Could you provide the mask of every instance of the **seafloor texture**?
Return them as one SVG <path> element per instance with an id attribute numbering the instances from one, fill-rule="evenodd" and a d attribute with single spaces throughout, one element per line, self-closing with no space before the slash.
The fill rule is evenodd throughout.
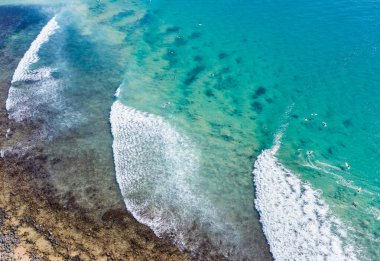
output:
<path id="1" fill-rule="evenodd" d="M 105 213 L 124 205 L 138 221 L 150 227 L 157 236 L 167 239 L 195 259 L 267 260 L 273 257 L 277 260 L 295 259 L 299 260 L 330 259 L 335 260 L 378 259 L 380 231 L 379 172 L 380 127 L 379 114 L 380 54 L 378 50 L 380 5 L 373 1 L 235 1 L 225 0 L 89 1 L 3 0 L 3 4 L 28 3 L 38 4 L 34 9 L 20 8 L 28 14 L 18 28 L 16 19 L 2 19 L 2 62 L 7 70 L 1 77 L 9 89 L 6 105 L 9 121 L 4 128 L 6 137 L 0 151 L 5 159 L 13 155 L 27 155 L 36 150 L 40 151 L 48 182 L 59 205 L 67 207 L 74 203 L 94 220 L 100 223 Z"/>
<path id="2" fill-rule="evenodd" d="M 126 209 L 120 198 L 119 190 L 115 179 L 111 178 L 106 182 L 96 185 L 90 182 L 87 189 L 88 193 L 97 194 L 98 190 L 97 186 L 106 185 L 109 189 L 114 191 L 114 204 L 102 209 L 101 215 L 79 205 L 74 195 L 67 194 L 63 203 L 59 193 L 50 180 L 51 174 L 46 168 L 51 157 L 46 152 L 44 147 L 37 144 L 30 137 L 42 126 L 26 121 L 17 123 L 8 119 L 8 114 L 5 108 L 13 73 L 17 67 L 19 61 L 46 22 L 46 17 L 40 13 L 39 8 L 21 7 L 0 7 L 1 33 L 0 65 L 1 69 L 0 92 L 0 112 L 1 134 L 0 144 L 2 148 L 8 148 L 9 144 L 13 144 L 13 149 L 2 150 L 0 164 L 0 260 L 145 260 L 189 260 L 187 254 L 179 252 L 170 242 L 157 238 L 149 228 L 137 222 Z M 97 156 L 89 153 L 82 165 L 90 165 L 90 160 L 94 161 Z M 97 205 L 96 197 L 90 197 L 87 201 Z M 55 163 L 61 160 L 55 158 Z"/>

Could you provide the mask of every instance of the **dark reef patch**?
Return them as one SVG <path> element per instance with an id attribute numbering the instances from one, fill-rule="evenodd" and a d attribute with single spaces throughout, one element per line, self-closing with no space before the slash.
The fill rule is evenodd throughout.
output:
<path id="1" fill-rule="evenodd" d="M 231 70 L 229 67 L 225 67 L 221 69 L 220 73 L 223 74 L 229 73 Z"/>
<path id="2" fill-rule="evenodd" d="M 352 126 L 352 121 L 349 119 L 347 119 L 343 121 L 343 123 L 344 127 L 348 128 Z"/>
<path id="3" fill-rule="evenodd" d="M 194 56 L 193 60 L 194 58 L 194 61 L 201 62 L 203 59 L 203 57 L 199 55 L 195 55 L 197 56 Z"/>
<path id="4" fill-rule="evenodd" d="M 300 116 L 296 114 L 292 114 L 291 117 L 291 118 L 296 119 L 300 118 L 298 117 Z"/>
<path id="5" fill-rule="evenodd" d="M 188 38 L 189 39 L 196 39 L 201 37 L 201 33 L 199 32 L 194 32 L 191 34 L 190 35 Z"/>
<path id="6" fill-rule="evenodd" d="M 221 60 L 222 60 L 228 57 L 230 55 L 226 54 L 228 53 L 222 52 L 218 54 L 218 58 Z"/>
<path id="7" fill-rule="evenodd" d="M 257 89 L 256 90 L 252 97 L 254 99 L 256 99 L 261 96 L 265 94 L 266 93 L 266 89 L 263 87 L 261 86 Z"/>
<path id="8" fill-rule="evenodd" d="M 178 47 L 183 46 L 187 44 L 187 41 L 182 37 L 176 37 L 175 41 L 174 39 L 174 44 Z"/>
<path id="9" fill-rule="evenodd" d="M 153 45 L 157 42 L 157 38 L 153 35 L 150 33 L 146 32 L 145 34 L 144 32 L 143 39 L 147 44 L 148 44 L 152 46 Z"/>
<path id="10" fill-rule="evenodd" d="M 201 66 L 197 66 L 191 70 L 191 71 L 187 73 L 187 76 L 185 80 L 184 79 L 184 84 L 186 85 L 190 85 L 197 79 L 199 75 L 199 74 L 207 67 L 199 65 Z"/>
<path id="11" fill-rule="evenodd" d="M 251 105 L 254 111 L 258 113 L 261 113 L 263 109 L 263 105 L 260 103 L 256 101 L 251 104 Z"/>
<path id="12" fill-rule="evenodd" d="M 111 21 L 112 23 L 116 23 L 121 21 L 125 18 L 129 17 L 135 14 L 135 11 L 133 10 L 128 10 L 120 12 L 115 15 L 111 17 Z"/>
<path id="13" fill-rule="evenodd" d="M 162 57 L 163 59 L 168 61 L 169 62 L 169 66 L 172 67 L 178 63 L 177 57 L 177 53 L 173 49 L 169 49 Z"/>
<path id="14" fill-rule="evenodd" d="M 208 89 L 206 89 L 205 94 L 207 97 L 215 97 L 215 96 L 212 90 Z"/>
<path id="15" fill-rule="evenodd" d="M 150 13 L 146 13 L 139 21 L 139 25 L 141 26 L 151 23 L 153 19 L 153 17 Z"/>
<path id="16" fill-rule="evenodd" d="M 220 77 L 219 76 L 218 81 L 215 85 L 215 88 L 219 90 L 233 89 L 233 88 L 237 87 L 238 83 L 233 77 L 229 76 L 228 76 L 224 78 Z"/>
<path id="17" fill-rule="evenodd" d="M 273 99 L 272 98 L 271 98 L 264 99 L 267 101 L 267 103 L 272 104 L 273 103 Z"/>
<path id="18" fill-rule="evenodd" d="M 170 34 L 171 33 L 178 33 L 181 29 L 181 27 L 177 26 L 174 26 L 170 27 L 166 29 L 166 33 Z"/>

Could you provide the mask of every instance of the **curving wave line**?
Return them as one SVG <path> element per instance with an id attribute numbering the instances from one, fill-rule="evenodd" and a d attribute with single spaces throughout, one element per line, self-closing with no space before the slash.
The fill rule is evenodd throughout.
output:
<path id="1" fill-rule="evenodd" d="M 200 153 L 192 141 L 159 116 L 143 112 L 127 106 L 116 100 L 112 106 L 110 116 L 111 128 L 113 136 L 113 147 L 115 168 L 117 180 L 127 208 L 139 222 L 148 226 L 159 236 L 168 236 L 181 249 L 186 249 L 196 256 L 207 249 L 207 256 L 223 255 L 231 260 L 242 260 L 241 256 L 247 256 L 246 249 L 241 247 L 244 240 L 241 236 L 236 224 L 224 219 L 219 210 L 207 198 L 200 189 L 201 185 L 199 154 Z M 115 95 L 119 95 L 119 89 Z"/>
<path id="2" fill-rule="evenodd" d="M 182 231 L 180 227 L 185 225 L 187 217 L 191 221 L 191 209 L 198 204 L 197 200 L 186 183 L 187 177 L 197 171 L 198 161 L 194 147 L 187 138 L 179 134 L 173 127 L 158 116 L 136 110 L 124 105 L 119 101 L 115 101 L 111 109 L 110 119 L 113 138 L 113 144 L 114 158 L 117 180 L 127 207 L 140 222 L 150 226 L 157 235 Z M 176 239 L 184 238 L 184 235 L 179 234 Z M 179 244 L 184 246 L 184 242 L 178 242 Z"/>
<path id="3" fill-rule="evenodd" d="M 48 43 L 50 39 L 57 31 L 60 27 L 54 16 L 43 28 L 24 55 L 14 73 L 6 102 L 6 107 L 9 118 L 19 122 L 26 120 L 30 120 L 42 123 L 36 134 L 48 138 L 52 137 L 61 130 L 65 130 L 80 122 L 83 122 L 85 118 L 81 117 L 80 113 L 72 108 L 69 103 L 64 97 L 65 80 L 54 77 L 52 74 L 54 65 L 54 71 L 58 71 L 62 69 L 59 64 L 57 67 L 56 61 L 51 62 L 51 67 L 44 67 L 30 68 L 38 62 L 39 58 L 38 54 L 40 49 L 44 44 Z"/>
<path id="4" fill-rule="evenodd" d="M 49 39 L 59 28 L 55 15 L 43 28 L 37 37 L 32 43 L 30 47 L 24 55 L 17 67 L 12 78 L 12 84 L 19 81 L 38 81 L 49 76 L 50 74 L 50 68 L 43 68 L 36 70 L 31 70 L 30 66 L 35 63 L 39 60 L 38 54 L 39 50 L 44 43 L 48 42 Z"/>
<path id="5" fill-rule="evenodd" d="M 255 162 L 253 172 L 256 191 L 255 205 L 260 215 L 260 221 L 269 244 L 271 252 L 276 260 L 357 260 L 356 253 L 353 245 L 348 242 L 347 235 L 340 220 L 334 216 L 328 206 L 321 197 L 320 193 L 312 188 L 311 185 L 302 181 L 293 173 L 281 164 L 276 157 L 276 153 L 280 147 L 281 134 L 276 136 L 274 148 L 262 151 Z"/>
<path id="6" fill-rule="evenodd" d="M 46 43 L 49 39 L 57 30 L 59 26 L 54 16 L 43 28 L 37 37 L 33 42 L 19 63 L 14 73 L 6 102 L 6 108 L 9 114 L 9 118 L 19 121 L 29 118 L 34 118 L 38 115 L 41 116 L 40 111 L 52 106 L 58 106 L 57 89 L 59 83 L 51 77 L 51 68 L 47 67 L 34 69 L 30 69 L 31 65 L 35 64 L 39 59 L 38 53 L 42 45 Z"/>

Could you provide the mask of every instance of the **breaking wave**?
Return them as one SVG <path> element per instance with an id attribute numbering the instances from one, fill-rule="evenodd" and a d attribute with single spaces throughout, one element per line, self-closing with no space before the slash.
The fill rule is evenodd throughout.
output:
<path id="1" fill-rule="evenodd" d="M 30 68 L 31 65 L 36 63 L 39 59 L 38 53 L 41 47 L 44 43 L 48 42 L 50 37 L 55 34 L 59 27 L 55 15 L 44 27 L 41 31 L 37 37 L 32 43 L 30 47 L 24 55 L 17 67 L 12 78 L 12 84 L 13 84 L 19 81 L 38 81 L 43 79 L 49 77 L 51 69 L 47 68 L 43 68 L 32 70 Z"/>
<path id="2" fill-rule="evenodd" d="M 146 113 L 124 105 L 119 101 L 115 101 L 111 109 L 110 118 L 113 139 L 114 160 L 117 180 L 127 207 L 139 222 L 149 226 L 159 237 L 168 236 L 181 249 L 186 249 L 199 258 L 199 253 L 203 251 L 207 257 L 223 255 L 232 259 L 240 259 L 236 256 L 245 254 L 238 253 L 236 247 L 239 243 L 239 237 L 238 232 L 234 230 L 234 225 L 220 219 L 218 211 L 202 193 L 199 181 L 199 151 L 189 138 L 179 132 L 162 118 L 156 115 Z M 117 91 L 116 96 L 120 93 Z"/>
<path id="3" fill-rule="evenodd" d="M 253 172 L 256 191 L 255 205 L 260 215 L 260 221 L 263 225 L 263 229 L 269 243 L 271 252 L 276 260 L 356 260 L 356 253 L 353 246 L 348 241 L 345 229 L 343 225 L 339 219 L 333 215 L 327 204 L 322 198 L 320 192 L 313 189 L 311 185 L 302 181 L 293 173 L 281 164 L 276 157 L 276 153 L 280 147 L 281 134 L 276 137 L 276 141 L 274 147 L 263 151 L 258 157 L 255 163 Z"/>
<path id="4" fill-rule="evenodd" d="M 54 16 L 42 29 L 25 54 L 19 63 L 13 75 L 6 102 L 6 107 L 10 119 L 20 122 L 24 120 L 29 120 L 43 123 L 40 130 L 40 134 L 51 135 L 61 129 L 65 129 L 80 121 L 80 117 L 79 112 L 73 111 L 62 96 L 63 92 L 64 84 L 62 79 L 58 79 L 53 75 L 60 69 L 53 69 L 55 64 L 38 68 L 37 63 L 40 59 L 39 54 L 41 47 L 48 43 L 51 37 L 57 32 L 60 27 L 55 16 Z M 60 50 L 57 46 L 53 46 L 52 51 Z"/>

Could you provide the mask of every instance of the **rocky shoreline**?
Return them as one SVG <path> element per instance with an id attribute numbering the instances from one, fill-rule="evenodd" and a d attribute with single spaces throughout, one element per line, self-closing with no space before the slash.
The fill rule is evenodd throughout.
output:
<path id="1" fill-rule="evenodd" d="M 187 254 L 181 252 L 167 240 L 157 238 L 149 228 L 137 222 L 129 212 L 123 206 L 107 210 L 99 220 L 88 215 L 87 211 L 76 204 L 74 196 L 63 205 L 58 197 L 54 188 L 49 182 L 49 175 L 44 166 L 47 159 L 42 148 L 35 147 L 21 153 L 9 151 L 2 151 L 0 162 L 1 191 L 0 200 L 0 260 L 7 260 L 185 260 L 189 259 Z M 3 82 L 0 89 L 1 107 L 1 148 L 6 144 L 14 124 L 8 120 L 5 108 L 5 100 L 8 83 Z M 20 135 L 28 135 L 27 124 L 22 124 L 17 128 L 22 130 Z"/>
<path id="2" fill-rule="evenodd" d="M 185 260 L 189 259 L 187 254 L 181 252 L 167 240 L 158 238 L 154 234 L 148 227 L 137 222 L 124 206 L 109 209 L 99 218 L 94 218 L 84 209 L 75 202 L 75 197 L 69 198 L 64 205 L 61 199 L 56 195 L 56 191 L 49 181 L 49 174 L 45 167 L 49 155 L 44 155 L 43 149 L 36 146 L 30 148 L 22 146 L 16 150 L 1 150 L 0 167 L 1 188 L 0 201 L 0 260 Z M 25 138 L 33 132 L 33 124 L 27 123 L 16 124 L 8 119 L 5 104 L 8 88 L 11 82 L 0 82 L 0 121 L 1 125 L 0 138 L 1 148 L 9 147 L 9 139 Z"/>

